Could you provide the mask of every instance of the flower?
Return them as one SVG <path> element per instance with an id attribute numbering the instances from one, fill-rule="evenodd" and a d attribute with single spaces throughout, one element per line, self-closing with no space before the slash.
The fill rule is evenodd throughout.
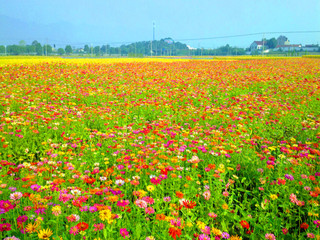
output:
<path id="1" fill-rule="evenodd" d="M 287 228 L 283 228 L 282 231 L 285 236 L 288 232 L 288 229 Z"/>
<path id="2" fill-rule="evenodd" d="M 241 221 L 240 222 L 241 226 L 244 228 L 249 229 L 250 227 L 249 223 L 247 221 L 243 220 Z"/>
<path id="3" fill-rule="evenodd" d="M 200 234 L 198 238 L 200 240 L 210 240 L 211 239 L 208 235 L 204 234 Z"/>
<path id="4" fill-rule="evenodd" d="M 79 229 L 75 226 L 73 227 L 71 227 L 69 233 L 73 235 L 77 235 L 79 233 Z"/>
<path id="5" fill-rule="evenodd" d="M 37 190 L 38 192 L 41 187 L 40 185 L 36 184 L 32 185 L 30 187 L 32 190 L 37 192 Z"/>
<path id="6" fill-rule="evenodd" d="M 191 201 L 187 200 L 184 200 L 183 202 L 183 206 L 188 209 L 192 209 L 196 206 L 196 202 Z"/>
<path id="7" fill-rule="evenodd" d="M 100 224 L 94 224 L 94 228 L 95 226 L 94 231 L 100 231 L 104 229 L 105 225 L 102 223 L 98 223 Z"/>
<path id="8" fill-rule="evenodd" d="M 9 231 L 11 230 L 11 224 L 9 223 L 3 223 L 5 224 L 0 224 L 0 232 Z"/>
<path id="9" fill-rule="evenodd" d="M 147 207 L 146 209 L 145 207 L 145 212 L 148 214 L 152 214 L 156 211 L 151 207 Z"/>
<path id="10" fill-rule="evenodd" d="M 14 209 L 15 205 L 11 205 L 13 204 L 8 200 L 4 201 L 5 200 L 0 200 L 0 213 L 3 212 L 4 212 L 4 213 L 9 211 L 10 209 Z"/>
<path id="11" fill-rule="evenodd" d="M 270 197 L 273 201 L 274 200 L 278 198 L 279 197 L 275 194 L 271 194 Z"/>
<path id="12" fill-rule="evenodd" d="M 268 240 L 276 240 L 275 235 L 270 233 L 266 233 L 268 234 L 265 234 L 265 238 Z"/>
<path id="13" fill-rule="evenodd" d="M 308 224 L 304 222 L 304 224 L 303 222 L 300 226 L 300 228 L 305 230 L 308 229 L 309 225 Z"/>
<path id="14" fill-rule="evenodd" d="M 222 206 L 223 209 L 226 210 L 229 208 L 227 204 L 225 202 Z"/>
<path id="15" fill-rule="evenodd" d="M 315 235 L 312 233 L 307 233 L 307 237 L 310 238 L 315 238 Z"/>
<path id="16" fill-rule="evenodd" d="M 84 231 L 88 229 L 89 225 L 87 223 L 83 222 L 79 222 L 75 227 L 78 228 L 79 231 Z"/>
<path id="17" fill-rule="evenodd" d="M 171 227 L 173 228 L 169 228 L 169 232 L 170 236 L 176 240 L 177 236 L 180 237 L 180 236 L 182 233 L 181 234 L 181 229 L 180 229 L 176 227 Z"/>
<path id="18" fill-rule="evenodd" d="M 208 213 L 209 217 L 214 218 L 218 217 L 216 216 L 218 215 L 213 212 L 209 212 L 211 213 Z"/>
<path id="19" fill-rule="evenodd" d="M 7 237 L 2 240 L 20 240 L 20 239 L 14 236 L 10 237 Z"/>
<path id="20" fill-rule="evenodd" d="M 227 232 L 223 232 L 221 235 L 221 237 L 225 239 L 229 239 L 230 237 L 230 236 Z"/>
<path id="21" fill-rule="evenodd" d="M 140 208 L 146 208 L 147 206 L 147 202 L 143 200 L 137 199 L 135 202 L 136 206 L 138 206 Z"/>
<path id="22" fill-rule="evenodd" d="M 112 223 L 113 219 L 112 221 L 112 214 L 110 210 L 108 209 L 104 209 L 106 210 L 101 210 L 99 213 L 99 218 L 103 221 L 107 220 L 109 224 Z"/>
<path id="23" fill-rule="evenodd" d="M 25 229 L 26 232 L 31 233 L 38 231 L 38 226 L 39 228 L 40 220 L 39 222 L 31 223 L 28 224 Z"/>
<path id="24" fill-rule="evenodd" d="M 20 192 L 15 192 L 11 194 L 10 195 L 10 199 L 13 200 L 18 200 L 23 197 L 23 194 Z"/>
<path id="25" fill-rule="evenodd" d="M 129 235 L 129 233 L 126 228 L 121 228 L 120 230 L 120 234 L 123 238 L 127 238 L 125 237 Z"/>
<path id="26" fill-rule="evenodd" d="M 53 233 L 49 228 L 47 229 L 43 230 L 45 229 L 43 229 L 38 232 L 38 235 L 39 239 L 44 239 L 46 240 L 50 238 L 50 237 Z"/>
<path id="27" fill-rule="evenodd" d="M 151 192 L 154 191 L 155 187 L 153 185 L 149 185 L 145 188 L 147 188 L 147 190 Z"/>

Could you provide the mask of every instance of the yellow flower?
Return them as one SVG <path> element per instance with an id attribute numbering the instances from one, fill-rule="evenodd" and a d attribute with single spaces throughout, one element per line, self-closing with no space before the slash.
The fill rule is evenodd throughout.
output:
<path id="1" fill-rule="evenodd" d="M 218 229 L 213 227 L 211 231 L 213 235 L 218 236 L 220 236 L 222 234 L 221 230 Z"/>
<path id="2" fill-rule="evenodd" d="M 236 236 L 232 235 L 234 236 L 231 236 L 229 240 L 242 240 L 242 238 L 237 235 Z"/>
<path id="3" fill-rule="evenodd" d="M 279 197 L 275 194 L 271 194 L 270 197 L 273 201 L 274 200 L 278 198 Z"/>
<path id="4" fill-rule="evenodd" d="M 107 220 L 110 225 L 113 222 L 112 215 L 111 211 L 108 209 L 104 209 L 106 210 L 101 210 L 99 213 L 99 218 L 103 221 Z"/>
<path id="5" fill-rule="evenodd" d="M 147 188 L 147 190 L 151 192 L 154 191 L 155 187 L 151 185 L 149 185 L 145 188 Z"/>
<path id="6" fill-rule="evenodd" d="M 49 228 L 47 229 L 43 230 L 45 229 L 43 229 L 38 232 L 38 235 L 39 239 L 46 239 L 46 240 L 50 238 L 50 237 L 53 233 Z"/>
<path id="7" fill-rule="evenodd" d="M 33 223 L 29 223 L 26 227 L 25 230 L 27 231 L 25 232 L 31 233 L 36 232 L 38 229 L 39 223 L 37 222 Z"/>
<path id="8" fill-rule="evenodd" d="M 226 203 L 222 205 L 222 207 L 225 211 L 226 210 L 229 208 L 227 204 Z"/>
<path id="9" fill-rule="evenodd" d="M 187 222 L 187 224 L 185 224 L 189 227 L 192 227 L 193 225 L 193 223 L 191 222 Z"/>
<path id="10" fill-rule="evenodd" d="M 57 206 L 52 207 L 52 212 L 60 212 L 61 210 L 61 206 L 59 205 L 55 205 Z"/>
<path id="11" fill-rule="evenodd" d="M 197 220 L 197 225 L 199 229 L 204 229 L 206 225 L 204 222 L 198 221 Z"/>

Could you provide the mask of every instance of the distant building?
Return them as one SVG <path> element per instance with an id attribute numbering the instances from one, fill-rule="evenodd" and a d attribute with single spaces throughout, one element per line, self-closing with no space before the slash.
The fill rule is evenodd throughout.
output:
<path id="1" fill-rule="evenodd" d="M 263 47 L 266 47 L 266 41 L 254 41 L 250 46 L 250 50 L 251 52 L 258 51 L 263 49 Z"/>
<path id="2" fill-rule="evenodd" d="M 273 49 L 273 51 L 299 51 L 302 49 L 302 45 L 300 44 L 284 44 L 282 45 L 277 45 L 276 48 Z"/>
<path id="3" fill-rule="evenodd" d="M 277 39 L 277 45 L 289 45 L 290 43 L 287 37 L 281 35 L 281 37 L 280 35 Z"/>
<path id="4" fill-rule="evenodd" d="M 307 51 L 312 52 L 319 51 L 320 47 L 319 49 L 319 45 L 311 44 L 310 45 L 306 45 L 303 47 L 302 48 L 303 51 Z"/>

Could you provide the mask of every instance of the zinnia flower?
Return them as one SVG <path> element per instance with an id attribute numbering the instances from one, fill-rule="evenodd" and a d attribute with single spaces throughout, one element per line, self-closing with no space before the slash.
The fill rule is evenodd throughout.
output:
<path id="1" fill-rule="evenodd" d="M 123 238 L 127 238 L 125 237 L 129 235 L 129 233 L 126 228 L 121 228 L 120 230 L 120 234 Z"/>
<path id="2" fill-rule="evenodd" d="M 39 239 L 44 239 L 46 240 L 50 238 L 50 237 L 53 233 L 49 228 L 47 229 L 43 229 L 38 232 L 38 235 Z"/>

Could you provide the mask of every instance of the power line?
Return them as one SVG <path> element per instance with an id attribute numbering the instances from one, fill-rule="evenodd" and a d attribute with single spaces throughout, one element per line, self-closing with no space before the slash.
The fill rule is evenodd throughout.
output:
<path id="1" fill-rule="evenodd" d="M 239 34 L 231 35 L 217 36 L 211 37 L 191 38 L 176 38 L 175 41 L 198 41 L 220 39 L 243 37 L 259 35 L 268 34 L 297 34 L 316 33 L 320 33 L 320 30 L 315 30 L 313 31 L 286 31 L 266 32 L 261 32 L 253 33 Z M 95 44 L 102 45 L 107 41 L 87 42 L 67 42 L 56 39 L 50 39 L 51 44 L 67 45 L 71 45 L 76 46 Z M 114 45 L 131 44 L 135 42 L 149 42 L 145 40 L 141 40 L 139 41 L 128 41 L 108 42 L 109 45 Z M 15 39 L 11 39 L 12 42 Z"/>
<path id="2" fill-rule="evenodd" d="M 320 33 L 320 31 L 287 31 L 285 32 L 265 32 L 251 33 L 243 34 L 231 35 L 219 36 L 202 38 L 198 38 L 182 39 L 176 39 L 176 41 L 189 41 L 206 40 L 220 39 L 227 38 L 231 38 L 242 37 L 258 35 L 267 34 L 292 34 L 309 33 Z"/>

